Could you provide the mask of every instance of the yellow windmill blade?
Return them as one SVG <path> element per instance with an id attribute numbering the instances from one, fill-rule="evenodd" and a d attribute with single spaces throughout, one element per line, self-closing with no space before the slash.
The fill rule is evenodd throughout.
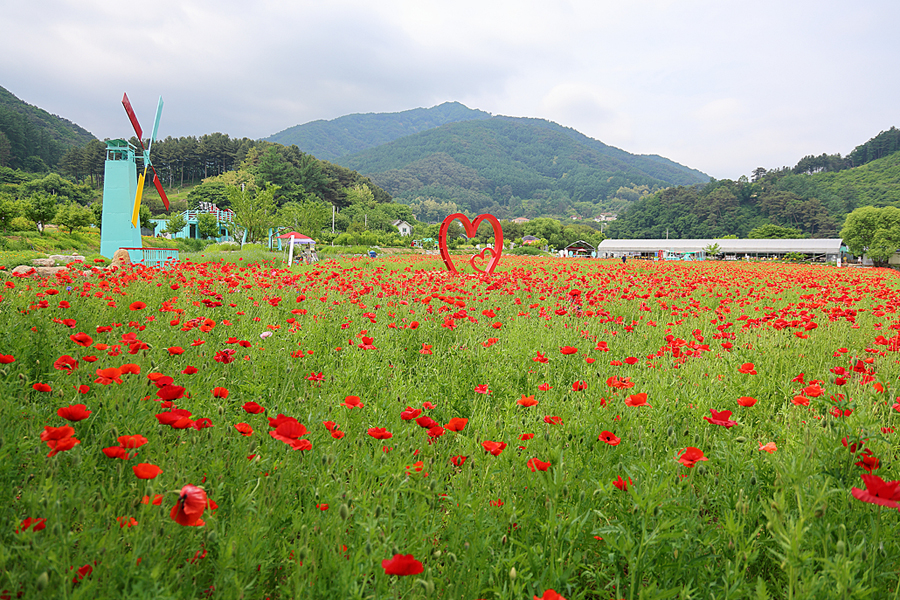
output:
<path id="1" fill-rule="evenodd" d="M 147 167 L 145 162 L 145 169 L 140 175 L 137 184 L 137 189 L 134 204 L 133 212 L 131 221 L 133 226 L 137 228 L 139 221 L 139 217 L 142 195 L 145 177 L 147 171 Z"/>

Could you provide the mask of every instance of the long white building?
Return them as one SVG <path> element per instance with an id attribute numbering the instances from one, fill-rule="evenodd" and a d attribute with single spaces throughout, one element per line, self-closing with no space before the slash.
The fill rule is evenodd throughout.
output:
<path id="1" fill-rule="evenodd" d="M 601 258 L 635 257 L 665 259 L 677 259 L 681 257 L 695 258 L 701 260 L 705 258 L 705 249 L 717 244 L 726 259 L 739 260 L 749 258 L 782 258 L 787 254 L 807 254 L 812 260 L 835 261 L 847 250 L 840 238 L 809 239 L 626 239 L 607 239 L 601 242 L 597 248 L 597 255 Z"/>

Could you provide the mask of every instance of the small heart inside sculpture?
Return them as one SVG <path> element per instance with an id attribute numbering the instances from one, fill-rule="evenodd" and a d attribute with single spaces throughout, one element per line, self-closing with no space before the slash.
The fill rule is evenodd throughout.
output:
<path id="1" fill-rule="evenodd" d="M 478 263 L 480 263 L 484 261 L 488 261 L 494 258 L 495 254 L 491 248 L 486 248 L 479 253 L 473 256 L 472 257 L 469 262 L 473 269 L 479 272 L 486 273 L 485 268 L 480 267 Z"/>

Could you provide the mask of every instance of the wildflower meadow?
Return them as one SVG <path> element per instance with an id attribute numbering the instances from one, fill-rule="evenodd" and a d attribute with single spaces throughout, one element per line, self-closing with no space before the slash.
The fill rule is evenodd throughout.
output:
<path id="1" fill-rule="evenodd" d="M 900 470 L 897 466 L 900 278 L 891 270 L 735 262 L 688 263 L 588 261 L 506 256 L 493 275 L 447 272 L 433 255 L 342 259 L 289 268 L 275 260 L 248 263 L 236 258 L 185 260 L 168 268 L 72 269 L 50 280 L 6 277 L 0 298 L 0 598 L 444 598 L 449 599 L 896 598 L 900 587 Z"/>

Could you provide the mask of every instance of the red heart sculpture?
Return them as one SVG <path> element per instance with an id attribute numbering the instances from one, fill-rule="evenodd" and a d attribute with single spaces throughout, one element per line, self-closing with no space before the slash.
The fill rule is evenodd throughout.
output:
<path id="1" fill-rule="evenodd" d="M 457 272 L 449 253 L 447 242 L 447 231 L 451 222 L 458 219 L 464 227 L 466 236 L 470 238 L 475 236 L 479 225 L 483 221 L 487 221 L 492 225 L 495 238 L 492 250 L 487 248 L 470 259 L 470 264 L 476 271 L 491 274 L 499 262 L 503 246 L 503 233 L 499 221 L 492 214 L 480 214 L 471 223 L 463 213 L 455 213 L 450 215 L 443 221 L 439 231 L 439 246 L 442 259 L 450 272 Z M 490 253 L 492 257 L 486 269 L 482 270 L 475 265 L 475 258 L 485 259 L 485 253 Z"/>

